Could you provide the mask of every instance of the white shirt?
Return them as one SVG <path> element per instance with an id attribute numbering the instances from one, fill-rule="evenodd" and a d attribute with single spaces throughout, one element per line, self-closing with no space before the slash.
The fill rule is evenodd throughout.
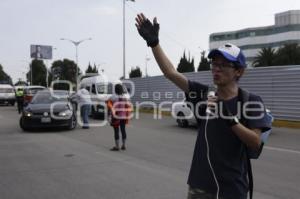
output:
<path id="1" fill-rule="evenodd" d="M 90 93 L 89 95 L 89 91 L 84 88 L 83 88 L 79 90 L 78 90 L 76 94 L 78 101 L 78 103 L 83 104 L 90 104 L 92 103 Z"/>

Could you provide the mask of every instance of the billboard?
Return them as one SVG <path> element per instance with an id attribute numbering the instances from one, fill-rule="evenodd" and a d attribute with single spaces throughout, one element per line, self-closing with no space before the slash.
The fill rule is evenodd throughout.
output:
<path id="1" fill-rule="evenodd" d="M 52 46 L 40 45 L 31 45 L 30 48 L 30 57 L 36 59 L 52 59 Z"/>

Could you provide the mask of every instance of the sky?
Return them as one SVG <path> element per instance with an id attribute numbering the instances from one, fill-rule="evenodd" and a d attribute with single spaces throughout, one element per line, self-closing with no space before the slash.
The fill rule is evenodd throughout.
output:
<path id="1" fill-rule="evenodd" d="M 81 43 L 78 48 L 78 60 L 81 70 L 85 71 L 89 63 L 95 64 L 110 77 L 115 78 L 122 77 L 123 70 L 123 0 L 0 0 L 0 25 L 1 29 L 0 44 L 0 63 L 8 74 L 16 81 L 20 78 L 24 79 L 31 60 L 30 55 L 30 44 L 53 45 L 53 59 L 45 62 L 49 68 L 54 60 L 67 58 L 75 61 L 75 47 L 71 42 L 60 40 L 61 37 L 77 41 L 91 37 L 92 40 Z M 230 31 L 253 27 L 273 25 L 275 13 L 291 10 L 300 10 L 300 0 L 287 0 L 283 1 L 275 0 L 253 0 L 249 1 L 239 0 L 212 0 L 208 1 L 198 0 L 181 1 L 177 0 L 135 0 L 135 2 L 126 1 L 125 17 L 126 25 L 126 74 L 127 78 L 131 68 L 139 65 L 144 75 L 147 61 L 148 75 L 153 76 L 162 74 L 145 42 L 139 35 L 135 26 L 135 15 L 142 12 L 151 19 L 156 16 L 160 25 L 160 43 L 173 64 L 177 65 L 184 52 L 195 58 L 195 67 L 199 65 L 201 51 L 208 50 L 209 35 L 215 32 Z"/>

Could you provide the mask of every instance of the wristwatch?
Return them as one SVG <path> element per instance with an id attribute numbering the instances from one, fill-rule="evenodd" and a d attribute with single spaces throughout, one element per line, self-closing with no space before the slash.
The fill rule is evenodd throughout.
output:
<path id="1" fill-rule="evenodd" d="M 229 124 L 230 128 L 231 127 L 240 123 L 238 118 L 239 117 L 235 116 L 233 118 L 228 120 Z"/>

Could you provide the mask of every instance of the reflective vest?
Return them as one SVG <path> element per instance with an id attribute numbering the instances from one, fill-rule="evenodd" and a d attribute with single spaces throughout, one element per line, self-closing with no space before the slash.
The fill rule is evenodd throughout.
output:
<path id="1" fill-rule="evenodd" d="M 20 90 L 16 92 L 16 96 L 18 97 L 22 97 L 24 94 L 23 90 Z"/>

